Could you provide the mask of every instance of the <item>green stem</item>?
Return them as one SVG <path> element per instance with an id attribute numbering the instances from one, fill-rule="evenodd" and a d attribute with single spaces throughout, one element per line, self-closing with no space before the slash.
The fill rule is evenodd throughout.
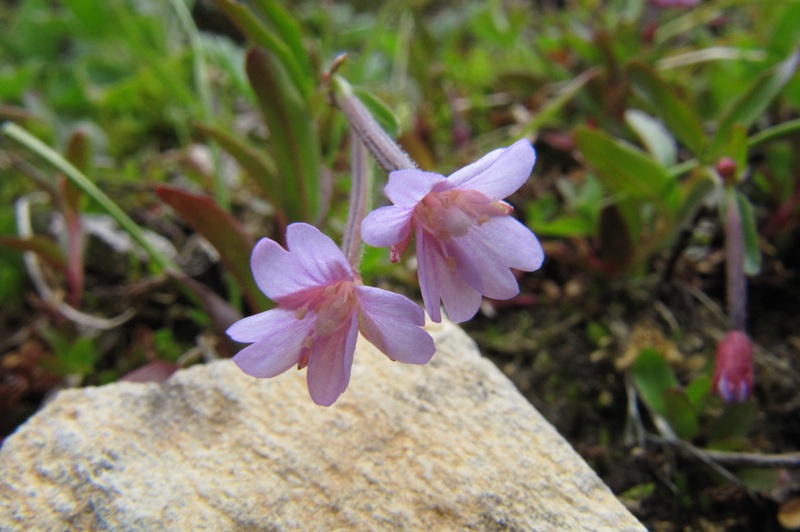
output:
<path id="1" fill-rule="evenodd" d="M 748 140 L 748 147 L 752 148 L 779 138 L 793 134 L 800 133 L 800 119 L 795 119 L 767 128 L 752 136 Z"/>
<path id="2" fill-rule="evenodd" d="M 157 266 L 156 271 L 167 270 L 181 271 L 179 267 L 159 250 L 147 239 L 143 230 L 111 199 L 74 166 L 59 154 L 22 128 L 11 122 L 7 122 L 0 127 L 0 132 L 36 154 L 65 175 L 102 207 L 145 251 Z"/>

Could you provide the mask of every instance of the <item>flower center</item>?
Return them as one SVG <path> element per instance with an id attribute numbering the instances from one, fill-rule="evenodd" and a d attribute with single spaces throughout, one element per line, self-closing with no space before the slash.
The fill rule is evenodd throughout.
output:
<path id="1" fill-rule="evenodd" d="M 348 281 L 344 281 L 323 288 L 323 299 L 314 310 L 317 312 L 317 319 L 315 325 L 315 333 L 320 336 L 328 336 L 337 330 L 348 321 L 348 319 L 357 308 L 357 302 L 352 282 Z"/>
<path id="2" fill-rule="evenodd" d="M 416 207 L 414 216 L 427 232 L 439 239 L 445 239 L 466 235 L 474 223 L 482 224 L 488 221 L 493 217 L 509 215 L 514 209 L 504 201 L 493 201 L 480 192 L 473 190 L 464 190 L 452 189 L 444 191 L 428 193 Z"/>

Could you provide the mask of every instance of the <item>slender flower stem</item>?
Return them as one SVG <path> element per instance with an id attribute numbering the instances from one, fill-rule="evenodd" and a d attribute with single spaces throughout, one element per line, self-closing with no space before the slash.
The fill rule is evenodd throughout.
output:
<path id="1" fill-rule="evenodd" d="M 735 189 L 729 187 L 726 191 L 725 227 L 726 241 L 726 273 L 727 303 L 731 329 L 744 331 L 746 314 L 746 279 L 744 271 L 744 249 L 741 219 Z"/>
<path id="2" fill-rule="evenodd" d="M 366 147 L 353 127 L 351 129 L 351 171 L 352 175 L 348 216 L 342 242 L 342 249 L 349 263 L 357 270 L 362 257 L 362 243 L 360 227 L 362 221 L 366 215 L 370 185 L 370 177 L 368 155 Z"/>
<path id="3" fill-rule="evenodd" d="M 347 81 L 337 75 L 331 75 L 331 82 L 332 92 L 337 105 L 344 113 L 351 127 L 370 151 L 382 168 L 388 173 L 402 169 L 416 169 L 416 164 L 381 127 L 364 105 L 353 93 L 352 88 Z"/>

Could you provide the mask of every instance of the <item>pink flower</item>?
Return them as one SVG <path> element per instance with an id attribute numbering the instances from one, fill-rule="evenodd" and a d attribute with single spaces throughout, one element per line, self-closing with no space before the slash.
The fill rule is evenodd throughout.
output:
<path id="1" fill-rule="evenodd" d="M 391 260 L 396 262 L 415 234 L 419 280 L 426 309 L 433 321 L 441 321 L 440 299 L 451 319 L 459 323 L 474 316 L 480 306 L 482 295 L 495 299 L 509 299 L 518 294 L 519 288 L 511 268 L 527 271 L 539 269 L 544 257 L 543 250 L 533 233 L 512 217 L 513 208 L 501 200 L 519 189 L 529 177 L 535 161 L 535 152 L 528 141 L 522 140 L 507 148 L 496 150 L 448 177 L 418 170 L 399 170 L 391 173 L 385 192 L 394 205 L 379 208 L 368 215 L 362 223 L 362 237 L 368 244 L 379 247 L 391 246 Z"/>
<path id="2" fill-rule="evenodd" d="M 733 330 L 728 332 L 717 347 L 715 368 L 712 380 L 712 390 L 716 393 L 726 402 L 742 402 L 746 400 L 752 391 L 753 379 L 753 345 L 747 334 L 739 330 Z"/>
<path id="3" fill-rule="evenodd" d="M 271 239 L 262 239 L 254 248 L 251 265 L 255 279 L 260 289 L 278 304 L 277 308 L 242 319 L 228 329 L 229 336 L 238 342 L 253 343 L 237 354 L 233 360 L 246 374 L 262 378 L 275 377 L 297 364 L 299 370 L 308 365 L 307 381 L 310 394 L 315 403 L 325 406 L 332 405 L 348 386 L 358 332 L 391 359 L 412 364 L 423 364 L 429 361 L 435 350 L 433 340 L 421 327 L 424 323 L 424 313 L 419 306 L 403 296 L 364 285 L 341 251 L 332 240 L 310 225 L 298 223 L 289 226 L 287 232 L 288 252 Z"/>

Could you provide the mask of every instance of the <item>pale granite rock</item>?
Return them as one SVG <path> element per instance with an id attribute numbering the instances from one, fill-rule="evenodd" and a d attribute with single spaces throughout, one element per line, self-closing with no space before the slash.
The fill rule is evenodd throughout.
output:
<path id="1" fill-rule="evenodd" d="M 360 340 L 350 387 L 332 408 L 317 407 L 306 394 L 305 373 L 294 371 L 271 380 L 257 380 L 244 375 L 230 360 L 180 371 L 164 384 L 117 383 L 103 387 L 66 391 L 6 440 L 0 452 L 0 530 L 545 530 L 568 529 L 645 530 L 574 451 L 532 407 L 492 363 L 482 358 L 473 343 L 456 325 L 432 326 L 439 350 L 428 366 L 408 366 L 391 362 L 368 344 Z"/>

